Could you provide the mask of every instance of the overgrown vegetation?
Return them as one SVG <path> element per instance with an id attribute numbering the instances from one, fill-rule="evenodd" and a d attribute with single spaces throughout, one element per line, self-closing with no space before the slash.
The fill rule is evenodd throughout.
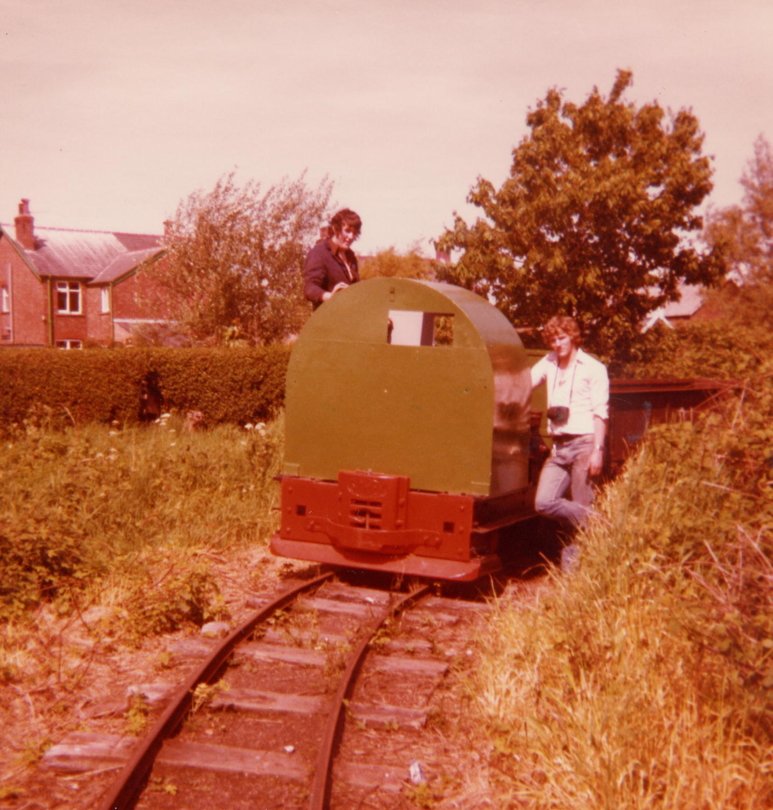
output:
<path id="1" fill-rule="evenodd" d="M 202 548 L 213 552 L 241 547 L 248 543 L 265 543 L 273 525 L 276 488 L 273 478 L 281 461 L 282 421 L 268 426 L 261 424 L 245 429 L 225 425 L 206 431 L 185 431 L 183 419 L 165 416 L 149 427 L 120 429 L 94 425 L 55 432 L 48 423 L 29 420 L 0 446 L 0 487 L 4 494 L 0 523 L 0 621 L 19 616 L 42 601 L 55 600 L 62 611 L 84 600 L 86 592 L 97 590 L 109 581 L 122 592 L 123 610 L 137 634 L 168 631 L 188 622 L 199 624 L 221 613 L 216 586 L 198 555 Z"/>
<path id="2" fill-rule="evenodd" d="M 667 354 L 653 357 L 651 370 L 747 378 L 738 395 L 695 421 L 658 427 L 599 503 L 600 515 L 581 536 L 581 569 L 571 577 L 557 577 L 549 595 L 531 608 L 501 606 L 479 648 L 479 661 L 470 688 L 474 723 L 481 723 L 491 743 L 489 762 L 501 806 L 596 808 L 755 808 L 771 805 L 773 661 L 773 562 L 769 535 L 773 521 L 772 341 L 764 328 L 724 323 L 667 334 L 662 345 Z"/>

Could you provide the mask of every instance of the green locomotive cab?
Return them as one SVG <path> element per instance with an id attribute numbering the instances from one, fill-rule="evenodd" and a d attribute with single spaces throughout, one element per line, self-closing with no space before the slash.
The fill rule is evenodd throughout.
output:
<path id="1" fill-rule="evenodd" d="M 530 361 L 515 330 L 496 308 L 468 290 L 446 284 L 405 279 L 374 278 L 339 292 L 312 315 L 292 348 L 286 384 L 286 448 L 281 480 L 281 526 L 271 545 L 277 555 L 354 567 L 449 579 L 471 580 L 499 567 L 498 542 L 501 531 L 532 515 L 533 471 L 530 467 Z"/>

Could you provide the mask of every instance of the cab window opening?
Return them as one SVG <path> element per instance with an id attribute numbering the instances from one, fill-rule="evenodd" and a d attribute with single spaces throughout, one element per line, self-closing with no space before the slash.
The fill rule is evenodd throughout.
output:
<path id="1" fill-rule="evenodd" d="M 450 313 L 438 313 L 418 311 L 396 310 L 389 310 L 386 331 L 386 342 L 391 345 L 412 346 L 448 346 L 453 345 L 454 335 L 454 315 Z"/>

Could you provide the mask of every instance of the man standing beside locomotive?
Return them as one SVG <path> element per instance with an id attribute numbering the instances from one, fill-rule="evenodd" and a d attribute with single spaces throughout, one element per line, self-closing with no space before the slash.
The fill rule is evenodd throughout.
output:
<path id="1" fill-rule="evenodd" d="M 307 256 L 304 268 L 304 295 L 313 304 L 315 309 L 328 300 L 337 292 L 360 280 L 357 259 L 351 248 L 352 243 L 360 236 L 362 221 L 358 214 L 350 209 L 346 208 L 337 212 L 332 218 L 328 230 L 330 235 L 319 240 Z"/>
<path id="2" fill-rule="evenodd" d="M 587 521 L 594 495 L 591 479 L 602 471 L 608 414 L 609 382 L 606 366 L 580 348 L 580 329 L 574 317 L 558 316 L 551 319 L 544 328 L 544 337 L 552 351 L 536 363 L 531 369 L 532 389 L 544 382 L 547 390 L 548 430 L 553 442 L 552 450 L 541 471 L 535 498 L 535 511 L 574 529 L 580 527 Z M 562 555 L 562 567 L 570 567 L 578 552 L 574 546 L 567 546 Z M 565 496 L 571 491 L 571 499 Z"/>

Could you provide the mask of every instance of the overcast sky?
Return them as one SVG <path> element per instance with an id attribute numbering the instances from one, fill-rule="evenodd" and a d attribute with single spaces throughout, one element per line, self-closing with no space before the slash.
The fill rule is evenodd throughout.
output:
<path id="1" fill-rule="evenodd" d="M 581 104 L 595 84 L 606 96 L 620 67 L 632 69 L 635 82 L 625 98 L 639 104 L 655 100 L 669 109 L 692 108 L 705 132 L 704 153 L 714 156 L 714 206 L 741 202 L 740 178 L 760 133 L 773 142 L 773 1 L 761 0 L 291 0 L 0 0 L 0 221 L 12 223 L 20 197 L 29 198 L 36 225 L 157 233 L 181 200 L 194 191 L 211 189 L 218 178 L 234 169 L 238 181 L 257 180 L 265 186 L 306 172 L 306 182 L 315 187 L 325 175 L 333 182 L 333 202 L 357 209 L 365 222 L 359 252 L 418 246 L 430 254 L 429 242 L 451 224 L 454 209 L 471 218 L 465 198 L 479 174 L 498 185 L 508 176 L 512 148 L 526 135 L 525 116 L 552 86 L 564 89 L 566 97 Z"/>

